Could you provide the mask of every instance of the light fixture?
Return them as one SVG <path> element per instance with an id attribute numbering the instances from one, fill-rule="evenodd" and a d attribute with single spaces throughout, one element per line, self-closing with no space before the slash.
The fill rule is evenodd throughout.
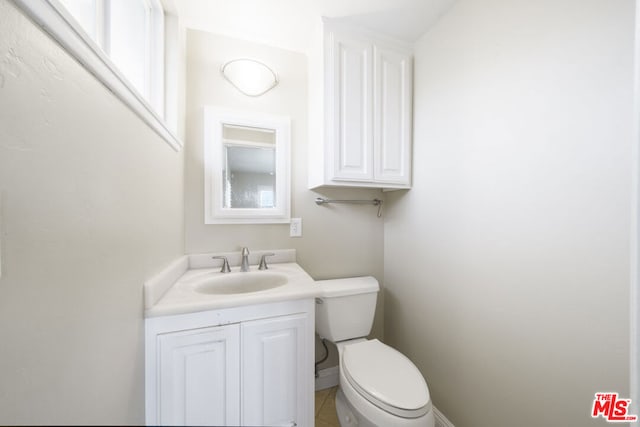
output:
<path id="1" fill-rule="evenodd" d="M 222 66 L 221 73 L 226 80 L 242 93 L 248 96 L 255 97 L 261 96 L 276 86 L 279 82 L 277 74 L 269 67 L 265 64 L 256 60 L 245 58 L 230 60 Z"/>

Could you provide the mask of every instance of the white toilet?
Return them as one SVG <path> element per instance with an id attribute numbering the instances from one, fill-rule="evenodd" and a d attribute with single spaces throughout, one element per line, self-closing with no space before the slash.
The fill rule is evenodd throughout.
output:
<path id="1" fill-rule="evenodd" d="M 435 425 L 430 396 L 427 384 L 419 370 L 406 356 L 377 340 L 367 340 L 366 336 L 370 333 L 373 321 L 379 285 L 374 277 L 358 277 L 354 278 L 319 281 L 315 283 L 320 287 L 319 296 L 316 300 L 316 331 L 319 336 L 336 344 L 339 354 L 340 385 L 336 397 L 336 408 L 341 426 L 388 427 L 431 427 Z"/>

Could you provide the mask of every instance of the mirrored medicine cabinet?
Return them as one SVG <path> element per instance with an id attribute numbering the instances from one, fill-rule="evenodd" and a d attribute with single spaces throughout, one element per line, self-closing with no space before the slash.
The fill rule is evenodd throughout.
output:
<path id="1" fill-rule="evenodd" d="M 231 110 L 218 107 L 207 106 L 204 112 L 205 224 L 231 224 L 286 223 L 290 221 L 290 118 L 270 114 Z"/>

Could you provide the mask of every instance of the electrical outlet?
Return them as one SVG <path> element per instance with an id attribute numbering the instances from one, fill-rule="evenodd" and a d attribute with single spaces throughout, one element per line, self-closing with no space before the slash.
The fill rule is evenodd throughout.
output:
<path id="1" fill-rule="evenodd" d="M 302 235 L 302 219 L 300 218 L 291 218 L 290 225 L 290 237 L 301 237 Z"/>

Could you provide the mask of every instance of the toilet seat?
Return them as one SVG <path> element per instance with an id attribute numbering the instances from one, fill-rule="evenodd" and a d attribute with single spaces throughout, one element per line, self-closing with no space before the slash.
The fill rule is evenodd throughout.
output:
<path id="1" fill-rule="evenodd" d="M 398 416 L 408 418 L 417 418 L 426 414 L 431 408 L 430 396 L 427 385 L 422 375 L 415 365 L 405 355 L 375 339 L 368 341 L 363 341 L 345 346 L 342 358 L 342 367 L 345 377 L 356 391 L 367 400 L 379 408 Z"/>

